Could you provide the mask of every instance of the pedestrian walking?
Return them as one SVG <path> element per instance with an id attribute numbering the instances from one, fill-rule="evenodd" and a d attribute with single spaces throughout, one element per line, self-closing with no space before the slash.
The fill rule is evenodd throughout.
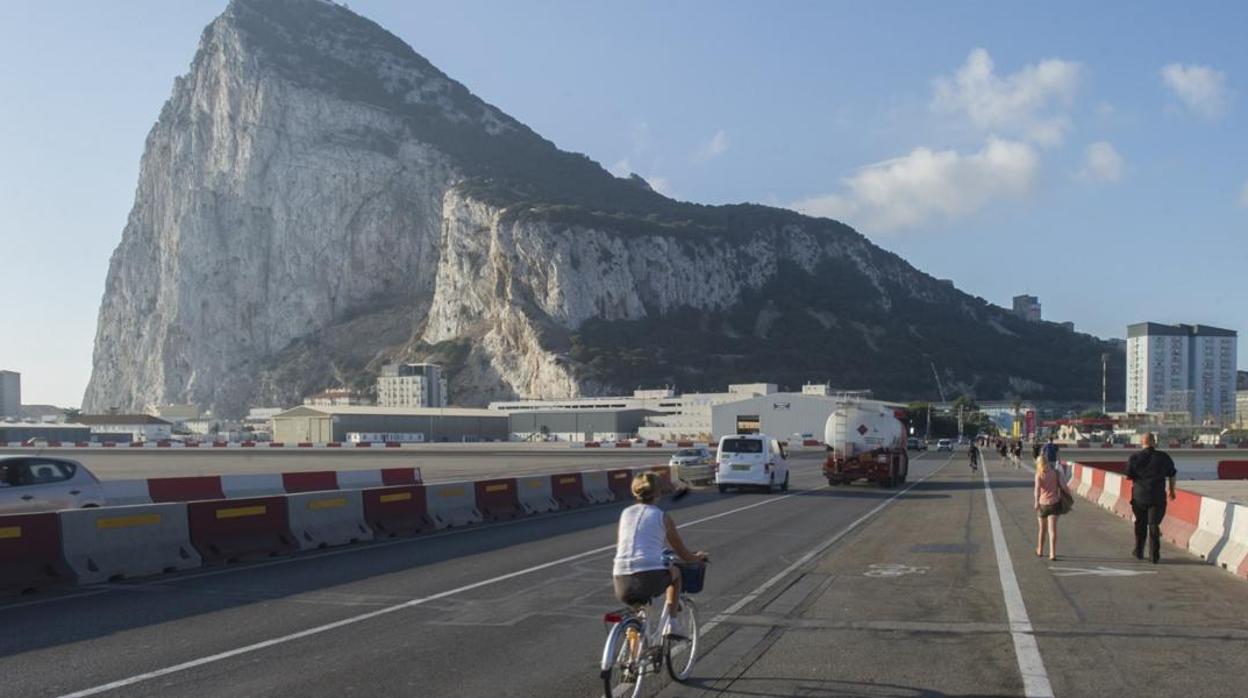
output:
<path id="1" fill-rule="evenodd" d="M 1042 452 L 1050 467 L 1054 468 L 1064 479 L 1068 479 L 1068 473 L 1064 472 L 1063 468 L 1059 460 L 1059 445 L 1055 443 L 1054 438 L 1050 435 L 1046 443 L 1042 448 Z"/>
<path id="2" fill-rule="evenodd" d="M 1047 533 L 1050 560 L 1057 560 L 1058 517 L 1069 511 L 1073 498 L 1065 483 L 1046 458 L 1040 456 L 1035 459 L 1036 471 L 1033 490 L 1033 505 L 1037 515 L 1038 526 L 1036 556 L 1043 557 Z"/>
<path id="3" fill-rule="evenodd" d="M 1167 453 L 1156 449 L 1155 435 L 1146 432 L 1142 440 L 1143 449 L 1132 455 L 1128 463 L 1127 476 L 1132 482 L 1131 504 L 1135 520 L 1135 545 L 1132 554 L 1138 559 L 1144 559 L 1144 545 L 1148 538 L 1150 559 L 1154 564 L 1159 562 L 1160 546 L 1160 525 L 1165 516 L 1167 505 L 1167 481 L 1169 501 L 1176 498 L 1176 483 L 1177 472 L 1173 461 Z"/>

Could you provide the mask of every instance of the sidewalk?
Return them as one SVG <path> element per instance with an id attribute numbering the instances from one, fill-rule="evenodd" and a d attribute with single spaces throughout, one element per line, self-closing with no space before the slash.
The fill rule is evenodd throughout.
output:
<path id="1" fill-rule="evenodd" d="M 819 695 L 1023 695 L 1023 685 L 1007 618 L 981 478 L 956 459 L 942 473 L 917 487 L 872 521 L 821 556 L 783 592 L 728 619 L 732 633 L 705 654 L 694 674 L 716 678 L 700 686 L 669 687 L 663 695 L 698 695 L 698 687 L 723 695 L 758 696 Z M 989 458 L 991 485 L 1012 565 L 1054 695 L 1243 695 L 1248 666 L 1248 585 L 1167 544 L 1161 565 L 1138 562 L 1129 556 L 1133 533 L 1121 520 L 1081 499 L 1059 525 L 1059 561 L 1053 562 L 1034 556 L 1036 524 L 1032 503 L 1031 474 Z"/>

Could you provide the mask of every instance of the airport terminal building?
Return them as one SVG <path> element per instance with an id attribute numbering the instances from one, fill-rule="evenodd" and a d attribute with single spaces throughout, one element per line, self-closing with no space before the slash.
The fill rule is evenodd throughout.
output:
<path id="1" fill-rule="evenodd" d="M 508 415 L 491 410 L 463 408 L 415 408 L 356 406 L 299 406 L 272 416 L 273 440 L 286 443 L 369 442 L 397 442 L 418 443 L 507 441 L 509 436 Z"/>

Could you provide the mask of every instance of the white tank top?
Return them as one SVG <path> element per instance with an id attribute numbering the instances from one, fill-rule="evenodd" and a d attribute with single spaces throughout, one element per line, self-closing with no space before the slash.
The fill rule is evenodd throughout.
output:
<path id="1" fill-rule="evenodd" d="M 656 506 L 644 504 L 635 504 L 623 510 L 619 522 L 617 540 L 617 548 L 613 568 L 613 576 L 623 576 L 645 571 L 666 569 L 662 559 L 666 541 L 666 532 L 664 524 L 664 512 Z"/>

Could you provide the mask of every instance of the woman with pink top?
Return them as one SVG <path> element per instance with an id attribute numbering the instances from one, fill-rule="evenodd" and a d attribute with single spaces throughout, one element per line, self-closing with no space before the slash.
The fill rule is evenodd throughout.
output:
<path id="1" fill-rule="evenodd" d="M 1034 483 L 1034 507 L 1038 515 L 1038 534 L 1036 556 L 1042 556 L 1046 537 L 1046 520 L 1049 543 L 1049 560 L 1056 560 L 1057 530 L 1057 519 L 1061 512 L 1061 498 L 1066 486 L 1059 474 L 1050 464 L 1042 453 L 1035 461 L 1036 473 Z"/>

